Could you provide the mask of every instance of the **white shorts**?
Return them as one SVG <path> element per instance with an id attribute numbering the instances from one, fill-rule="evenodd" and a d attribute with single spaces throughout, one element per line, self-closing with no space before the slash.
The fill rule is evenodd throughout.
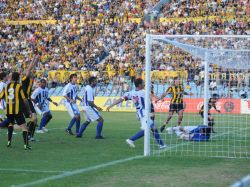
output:
<path id="1" fill-rule="evenodd" d="M 173 127 L 173 129 L 175 133 L 179 138 L 183 133 L 192 131 L 194 129 L 198 127 L 196 126 L 186 126 L 180 127 L 182 126 L 175 126 L 177 127 Z M 185 132 L 181 131 L 180 128 L 182 128 L 186 131 Z"/>
<path id="2" fill-rule="evenodd" d="M 85 117 L 87 121 L 91 122 L 95 121 L 101 117 L 101 116 L 98 111 L 94 108 L 89 106 L 82 106 L 82 110 L 85 111 Z"/>
<path id="3" fill-rule="evenodd" d="M 45 105 L 41 107 L 43 108 L 41 109 L 33 102 L 32 102 L 36 112 L 38 115 L 43 116 L 43 114 L 50 111 L 49 106 Z"/>
<path id="4" fill-rule="evenodd" d="M 70 116 L 73 118 L 77 115 L 81 116 L 80 115 L 80 112 L 77 105 L 74 103 L 65 102 L 64 104 Z"/>
<path id="5" fill-rule="evenodd" d="M 146 121 L 147 121 L 145 117 L 144 117 L 140 119 L 141 127 L 139 127 L 143 130 L 145 130 L 146 125 L 147 125 Z M 150 118 L 149 122 L 150 128 L 153 128 L 154 127 L 154 123 L 152 119 Z"/>

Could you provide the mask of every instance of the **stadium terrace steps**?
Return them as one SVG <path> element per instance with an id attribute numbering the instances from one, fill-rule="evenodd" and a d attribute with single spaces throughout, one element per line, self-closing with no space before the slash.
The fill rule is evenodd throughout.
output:
<path id="1" fill-rule="evenodd" d="M 96 96 L 102 97 L 100 96 L 111 97 L 122 96 L 125 92 L 131 90 L 135 89 L 134 85 L 129 84 L 128 89 L 126 90 L 120 86 L 114 85 L 111 81 L 108 85 L 104 84 L 98 84 L 96 88 Z M 216 93 L 220 96 L 235 98 L 240 98 L 239 93 L 236 87 L 232 88 L 228 87 L 229 86 L 218 85 L 216 90 L 210 91 L 209 93 L 209 97 L 211 97 L 211 94 Z M 184 88 L 186 92 L 194 94 L 191 96 L 186 96 L 184 97 L 193 98 L 199 98 L 203 97 L 203 86 L 201 85 L 197 85 L 193 82 L 189 82 L 190 88 L 190 90 L 185 89 L 185 88 L 187 84 L 185 82 L 184 87 Z M 159 83 L 155 83 L 153 84 L 154 88 L 154 94 L 158 96 L 160 96 L 166 91 L 169 86 L 169 84 L 167 84 L 163 85 Z M 52 96 L 61 96 L 63 91 L 63 87 L 59 85 L 59 87 L 49 89 L 49 95 Z M 79 86 L 79 96 L 82 97 L 84 93 L 84 86 Z M 249 90 L 245 88 L 241 88 L 244 89 L 250 96 L 250 90 Z"/>

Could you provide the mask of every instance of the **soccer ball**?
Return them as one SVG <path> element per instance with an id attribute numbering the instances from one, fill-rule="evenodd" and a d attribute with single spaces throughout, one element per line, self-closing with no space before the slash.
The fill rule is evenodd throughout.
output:
<path id="1" fill-rule="evenodd" d="M 247 92 L 243 90 L 242 89 L 239 93 L 240 98 L 242 99 L 246 99 L 247 97 Z"/>

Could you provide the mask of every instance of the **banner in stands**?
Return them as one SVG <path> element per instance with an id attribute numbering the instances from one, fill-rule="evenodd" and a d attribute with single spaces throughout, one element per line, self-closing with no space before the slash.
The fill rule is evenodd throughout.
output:
<path id="1" fill-rule="evenodd" d="M 21 20 L 15 21 L 9 20 L 5 20 L 5 23 L 11 25 L 23 25 L 38 24 L 51 24 L 53 25 L 57 23 L 57 20 Z"/>
<path id="2" fill-rule="evenodd" d="M 232 15 L 228 15 L 223 18 L 222 18 L 218 16 L 201 17 L 191 17 L 187 18 L 189 17 L 173 18 L 160 18 L 160 22 L 162 23 L 163 22 L 169 23 L 167 22 L 182 22 L 186 21 L 184 22 L 191 21 L 196 22 L 206 20 L 215 20 L 219 19 L 223 21 L 228 20 L 228 21 L 233 20 L 242 20 L 242 18 L 234 18 L 236 17 Z M 249 18 L 245 18 L 248 20 L 249 22 Z"/>
<path id="3" fill-rule="evenodd" d="M 241 100 L 239 99 L 220 99 L 217 103 L 217 109 L 219 109 L 220 110 L 222 114 L 240 114 L 241 112 Z M 203 104 L 203 99 L 184 99 L 185 107 L 185 112 L 190 113 L 198 113 L 200 108 Z M 124 102 L 118 105 L 119 106 L 114 106 L 111 110 L 111 111 L 124 112 L 133 112 L 136 110 L 132 101 L 124 101 Z M 107 107 L 111 105 L 114 101 L 120 98 L 121 97 L 96 97 L 95 99 L 95 103 L 99 106 L 103 108 L 105 111 Z M 154 102 L 155 110 L 157 112 L 168 112 L 170 103 L 170 99 L 168 98 L 163 101 L 159 101 L 156 105 Z M 51 110 L 60 111 L 66 111 L 65 106 L 61 105 L 57 107 L 52 104 L 50 106 Z M 62 97 L 51 97 L 52 100 L 58 102 L 58 103 L 61 101 Z M 213 114 L 215 111 L 213 108 L 211 111 Z"/>
<path id="4" fill-rule="evenodd" d="M 79 75 L 78 78 L 82 78 L 85 79 L 89 78 L 91 76 L 96 76 L 100 73 L 97 71 L 72 71 L 60 70 L 56 71 L 49 71 L 48 74 L 48 80 L 55 80 L 60 82 L 64 82 L 68 80 L 71 73 L 76 73 Z M 164 80 L 167 78 L 171 78 L 179 76 L 183 79 L 187 79 L 188 75 L 188 72 L 184 70 L 185 71 L 153 71 L 151 72 L 152 80 L 160 80 L 158 79 Z M 106 71 L 102 73 L 107 73 L 110 79 L 112 77 L 117 73 L 115 71 Z M 37 76 L 38 77 L 42 75 L 43 73 L 42 71 L 38 71 Z M 144 80 L 145 74 L 145 72 L 142 73 L 142 77 Z"/>
<path id="5" fill-rule="evenodd" d="M 241 99 L 241 114 L 250 114 L 250 100 L 246 99 Z"/>

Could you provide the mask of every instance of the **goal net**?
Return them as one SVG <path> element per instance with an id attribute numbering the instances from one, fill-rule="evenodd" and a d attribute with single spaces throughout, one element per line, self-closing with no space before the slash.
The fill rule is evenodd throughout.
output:
<path id="1" fill-rule="evenodd" d="M 150 103 L 153 102 L 155 113 L 155 123 L 160 133 L 161 138 L 168 147 L 164 149 L 160 149 L 152 134 L 150 137 L 150 126 L 145 130 L 144 149 L 144 155 L 173 155 L 202 156 L 238 158 L 250 157 L 250 101 L 248 97 L 250 94 L 250 36 L 200 36 L 188 35 L 184 36 L 178 35 L 171 36 L 157 35 L 147 35 L 146 42 L 146 66 L 145 70 L 146 90 L 146 116 L 149 122 L 151 112 Z"/>

